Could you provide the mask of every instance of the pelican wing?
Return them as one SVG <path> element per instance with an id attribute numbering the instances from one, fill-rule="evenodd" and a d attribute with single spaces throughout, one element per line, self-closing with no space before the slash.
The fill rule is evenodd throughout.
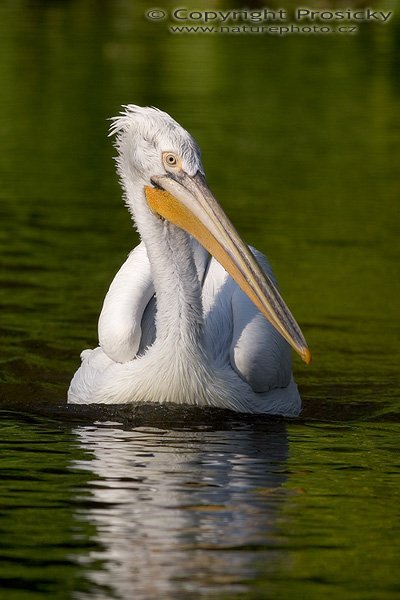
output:
<path id="1" fill-rule="evenodd" d="M 232 367 L 250 386 L 256 393 L 264 393 L 276 388 L 283 388 L 289 385 L 291 378 L 291 350 L 288 344 L 256 307 L 253 303 L 240 288 L 236 287 L 232 295 L 233 332 L 230 350 L 230 360 Z M 254 248 L 250 248 L 260 265 L 270 278 L 274 280 L 272 270 L 265 257 Z"/>
<path id="2" fill-rule="evenodd" d="M 142 318 L 149 303 L 154 293 L 154 288 L 149 261 L 147 255 L 145 245 L 141 242 L 129 255 L 125 262 L 114 277 L 104 301 L 99 320 L 98 329 L 100 345 L 106 355 L 114 361 L 123 363 L 133 359 L 137 355 L 142 339 Z"/>

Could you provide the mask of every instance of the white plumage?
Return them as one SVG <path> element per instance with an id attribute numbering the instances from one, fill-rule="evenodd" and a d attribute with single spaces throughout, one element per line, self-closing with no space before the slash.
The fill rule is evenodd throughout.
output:
<path id="1" fill-rule="evenodd" d="M 301 400 L 291 373 L 291 351 L 288 344 L 247 295 L 214 257 L 184 229 L 198 235 L 192 220 L 200 219 L 216 244 L 213 221 L 223 224 L 222 236 L 228 231 L 238 249 L 227 240 L 228 259 L 237 264 L 257 292 L 259 273 L 246 266 L 249 260 L 233 228 L 213 198 L 208 200 L 209 189 L 205 187 L 199 149 L 190 135 L 168 115 L 156 109 L 128 106 L 122 115 L 114 120 L 112 132 L 117 133 L 118 167 L 127 205 L 133 216 L 142 241 L 131 253 L 115 277 L 108 291 L 99 320 L 99 348 L 82 352 L 82 364 L 72 379 L 67 400 L 73 403 L 173 403 L 226 408 L 240 412 L 297 415 L 301 407 Z M 274 302 L 282 302 L 271 281 L 274 277 L 264 256 L 250 249 L 267 275 L 265 286 L 272 303 L 272 321 L 276 311 L 283 324 L 284 335 L 303 356 L 307 349 L 286 306 L 281 314 Z M 169 197 L 178 203 L 165 218 L 164 207 L 156 212 L 144 189 L 152 184 L 174 195 Z M 206 198 L 206 213 L 197 202 L 197 191 L 202 202 Z M 187 202 L 191 216 L 182 216 Z M 164 193 L 153 189 L 151 193 L 158 194 L 164 203 Z M 177 158 L 176 164 L 172 164 L 171 155 Z M 179 226 L 174 224 L 176 211 Z"/>

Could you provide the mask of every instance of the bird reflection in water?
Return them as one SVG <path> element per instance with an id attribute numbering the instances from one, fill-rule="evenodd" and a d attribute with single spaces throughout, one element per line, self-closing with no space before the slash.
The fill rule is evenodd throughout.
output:
<path id="1" fill-rule="evenodd" d="M 88 459 L 74 461 L 73 467 L 90 471 L 94 475 L 90 484 L 92 499 L 78 516 L 96 527 L 95 542 L 102 550 L 91 553 L 85 562 L 89 567 L 88 578 L 94 585 L 107 588 L 106 598 L 148 598 L 165 597 L 184 598 L 191 593 L 235 593 L 246 590 L 252 581 L 259 575 L 275 569 L 281 553 L 275 548 L 279 535 L 276 523 L 280 508 L 287 495 L 285 488 L 288 443 L 285 424 L 281 421 L 259 426 L 252 423 L 233 426 L 230 430 L 218 431 L 203 428 L 175 431 L 144 427 L 127 430 L 116 424 L 77 427 L 75 433 Z"/>

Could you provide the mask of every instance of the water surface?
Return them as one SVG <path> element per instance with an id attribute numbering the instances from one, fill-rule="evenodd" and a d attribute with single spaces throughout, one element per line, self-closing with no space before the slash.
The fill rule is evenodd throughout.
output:
<path id="1" fill-rule="evenodd" d="M 0 596 L 8 599 L 79 598 L 171 598 L 396 598 L 399 593 L 398 469 L 399 399 L 398 391 L 399 339 L 398 217 L 400 136 L 399 22 L 363 27 L 357 36 L 172 36 L 164 23 L 148 23 L 143 17 L 145 4 L 122 1 L 4 1 L 0 8 L 0 145 L 0 257 L 0 385 L 1 435 L 0 523 L 1 539 Z M 192 132 L 201 146 L 209 184 L 244 238 L 269 256 L 286 299 L 306 335 L 315 359 L 310 369 L 294 360 L 295 375 L 305 403 L 301 420 L 288 422 L 219 414 L 142 408 L 129 416 L 107 411 L 81 411 L 65 407 L 66 390 L 82 349 L 97 344 L 96 320 L 109 282 L 137 240 L 120 196 L 106 121 L 127 102 L 156 105 L 169 112 Z"/>

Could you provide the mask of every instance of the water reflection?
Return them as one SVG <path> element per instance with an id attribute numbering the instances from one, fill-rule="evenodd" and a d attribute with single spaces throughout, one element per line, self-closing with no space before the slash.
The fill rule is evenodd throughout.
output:
<path id="1" fill-rule="evenodd" d="M 96 529 L 96 545 L 104 550 L 92 552 L 87 558 L 88 565 L 100 560 L 101 570 L 90 570 L 89 577 L 96 586 L 108 586 L 107 598 L 148 598 L 166 594 L 170 597 L 184 597 L 191 592 L 228 594 L 246 590 L 246 582 L 254 579 L 261 568 L 264 574 L 280 559 L 280 552 L 274 549 L 279 508 L 286 495 L 283 485 L 287 479 L 288 440 L 285 423 L 272 423 L 257 432 L 254 425 L 226 431 L 195 430 L 170 431 L 150 428 L 122 429 L 117 425 L 76 427 L 75 432 L 88 459 L 74 461 L 73 466 L 90 471 L 94 475 L 90 485 L 92 499 L 80 512 L 79 518 L 89 521 Z"/>

